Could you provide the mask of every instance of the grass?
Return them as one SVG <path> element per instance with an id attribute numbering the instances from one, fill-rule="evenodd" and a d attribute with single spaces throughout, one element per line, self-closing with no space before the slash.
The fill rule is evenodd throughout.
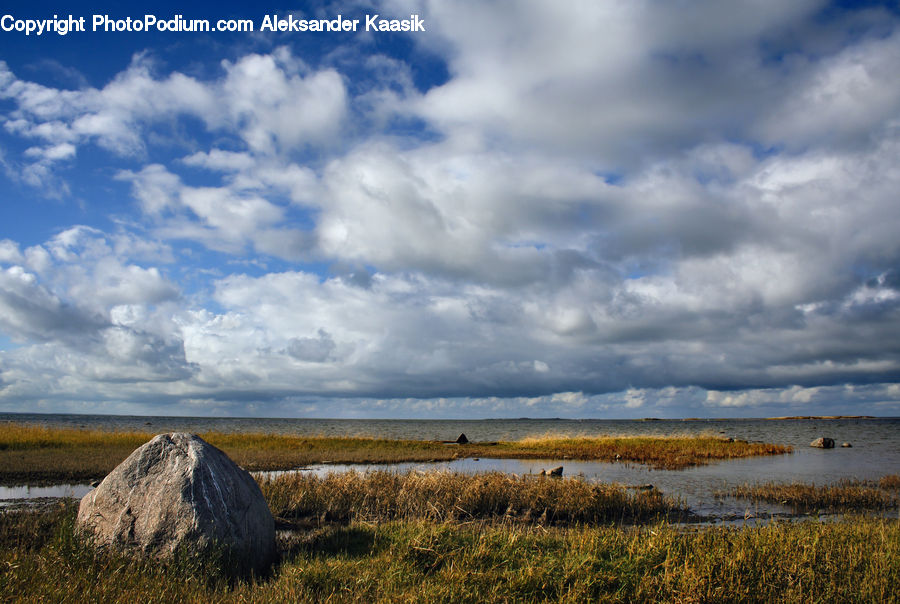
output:
<path id="1" fill-rule="evenodd" d="M 374 523 L 331 524 L 281 541 L 282 559 L 267 579 L 226 580 L 216 569 L 190 558 L 163 565 L 93 551 L 74 535 L 74 507 L 70 504 L 37 511 L 0 514 L 0 599 L 5 601 L 128 602 L 212 601 L 217 602 L 578 602 L 589 601 L 616 602 L 762 602 L 783 601 L 898 602 L 900 591 L 900 523 L 866 516 L 839 523 L 779 523 L 736 529 L 723 528 L 689 531 L 663 523 L 628 529 L 614 526 L 579 526 L 552 528 L 512 523 L 449 523 L 415 520 Z"/>
<path id="2" fill-rule="evenodd" d="M 560 437 L 547 437 L 528 439 L 514 442 L 498 443 L 491 457 L 532 458 L 544 456 L 551 451 L 554 459 L 567 459 L 632 462 L 649 465 L 655 469 L 679 469 L 696 465 L 704 465 L 710 462 L 746 457 L 785 454 L 791 452 L 791 447 L 764 443 L 755 443 L 716 436 L 633 436 L 627 437 L 572 438 Z"/>
<path id="3" fill-rule="evenodd" d="M 349 472 L 322 477 L 296 474 L 261 480 L 261 487 L 273 514 L 283 519 L 384 522 L 394 520 L 426 520 L 436 522 L 466 522 L 476 520 L 513 520 L 521 522 L 536 522 L 542 525 L 615 522 L 643 522 L 664 517 L 686 516 L 688 512 L 657 490 L 634 491 L 616 485 L 594 484 L 575 478 L 562 479 L 533 476 L 518 477 L 496 472 L 473 475 L 448 472 L 409 473 L 403 474 L 382 471 L 365 473 Z"/>
<path id="4" fill-rule="evenodd" d="M 568 459 L 627 462 L 645 464 L 657 469 L 676 469 L 739 457 L 790 453 L 790 447 L 725 439 L 715 436 L 566 438 L 550 437 L 507 442 L 448 445 L 436 441 L 398 440 L 358 437 L 313 437 L 251 433 L 230 433 L 210 432 L 201 434 L 204 439 L 226 452 L 237 463 L 250 471 L 291 469 L 314 463 L 380 463 L 444 461 L 460 457 Z M 84 481 L 102 478 L 135 449 L 154 436 L 149 432 L 111 432 L 96 430 L 51 428 L 4 422 L 0 427 L 0 484 L 39 484 Z"/>
<path id="5" fill-rule="evenodd" d="M 888 475 L 877 481 L 845 481 L 832 485 L 819 486 L 799 483 L 785 484 L 770 483 L 740 486 L 719 495 L 725 495 L 757 501 L 762 501 L 790 506 L 795 512 L 806 513 L 819 510 L 824 510 L 836 512 L 895 509 L 900 506 L 900 475 Z"/>

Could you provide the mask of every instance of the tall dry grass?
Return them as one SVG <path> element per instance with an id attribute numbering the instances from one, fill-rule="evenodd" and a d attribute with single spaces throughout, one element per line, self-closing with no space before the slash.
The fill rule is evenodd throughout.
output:
<path id="1" fill-rule="evenodd" d="M 757 501 L 762 501 L 789 506 L 799 513 L 820 510 L 843 512 L 847 511 L 886 510 L 900 507 L 900 498 L 897 491 L 899 482 L 896 475 L 892 475 L 875 482 L 861 481 L 844 481 L 831 485 L 820 485 L 797 483 L 784 484 L 772 483 L 739 486 L 720 494 Z"/>
<path id="2" fill-rule="evenodd" d="M 506 519 L 544 524 L 622 522 L 643 522 L 686 512 L 675 501 L 656 490 L 634 491 L 617 485 L 593 484 L 577 478 L 562 479 L 534 476 L 518 477 L 496 472 L 473 475 L 449 472 L 411 472 L 403 474 L 381 471 L 364 473 L 352 472 L 323 476 L 296 474 L 261 480 L 261 488 L 274 515 L 284 518 L 349 521 L 425 520 L 438 522 Z"/>
<path id="3" fill-rule="evenodd" d="M 566 459 L 633 462 L 647 465 L 659 469 L 679 469 L 696 465 L 702 465 L 715 461 L 755 456 L 778 455 L 790 453 L 792 447 L 766 443 L 756 443 L 709 435 L 694 436 L 683 435 L 679 436 L 643 436 L 587 437 L 571 438 L 550 436 L 526 439 L 511 443 L 498 443 L 496 457 L 538 457 L 551 453 L 555 459 Z"/>

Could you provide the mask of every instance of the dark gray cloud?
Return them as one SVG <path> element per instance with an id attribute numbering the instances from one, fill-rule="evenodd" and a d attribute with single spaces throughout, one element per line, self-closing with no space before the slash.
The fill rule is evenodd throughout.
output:
<path id="1" fill-rule="evenodd" d="M 0 271 L 0 323 L 3 327 L 3 331 L 18 338 L 41 341 L 60 340 L 70 341 L 79 338 L 88 338 L 109 325 L 104 318 L 64 302 L 36 282 L 35 276 L 26 272 L 19 267 L 13 267 Z"/>
<path id="2" fill-rule="evenodd" d="M 336 346 L 330 335 L 325 330 L 319 330 L 317 337 L 297 338 L 290 339 L 286 351 L 290 356 L 298 360 L 317 363 L 321 363 L 327 361 L 334 351 Z"/>

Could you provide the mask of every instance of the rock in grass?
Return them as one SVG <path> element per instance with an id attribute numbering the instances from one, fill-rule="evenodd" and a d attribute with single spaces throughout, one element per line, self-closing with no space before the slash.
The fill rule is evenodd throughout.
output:
<path id="1" fill-rule="evenodd" d="M 458 444 L 465 444 L 469 443 L 469 441 L 465 434 L 461 433 L 455 442 Z"/>
<path id="2" fill-rule="evenodd" d="M 96 545 L 128 553 L 135 553 L 165 559 L 178 552 L 202 555 L 217 553 L 224 556 L 231 566 L 228 570 L 264 572 L 272 562 L 275 552 L 274 521 L 257 483 L 247 472 L 239 467 L 222 452 L 195 435 L 185 433 L 160 434 L 135 451 L 81 500 L 77 520 L 79 530 L 90 537 Z"/>
<path id="3" fill-rule="evenodd" d="M 548 475 L 552 477 L 562 477 L 564 468 L 560 466 L 549 471 Z"/>
<path id="4" fill-rule="evenodd" d="M 826 437 L 821 437 L 809 443 L 811 447 L 826 449 L 834 448 L 835 444 L 834 440 L 830 438 Z"/>

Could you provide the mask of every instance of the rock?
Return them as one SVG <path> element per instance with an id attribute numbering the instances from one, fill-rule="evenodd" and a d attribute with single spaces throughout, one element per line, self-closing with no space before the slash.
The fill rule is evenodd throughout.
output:
<path id="1" fill-rule="evenodd" d="M 834 448 L 835 444 L 833 439 L 825 437 L 821 437 L 809 443 L 811 447 L 826 449 Z"/>
<path id="2" fill-rule="evenodd" d="M 81 500 L 77 520 L 78 530 L 92 539 L 96 546 L 165 559 L 183 548 L 187 553 L 203 555 L 215 551 L 226 555 L 232 570 L 265 572 L 275 557 L 274 521 L 256 481 L 222 452 L 195 435 L 184 433 L 160 434 L 137 449 Z"/>
<path id="3" fill-rule="evenodd" d="M 843 442 L 841 445 L 842 448 L 852 448 L 852 444 L 848 442 Z"/>
<path id="4" fill-rule="evenodd" d="M 561 477 L 563 474 L 563 468 L 564 467 L 560 466 L 549 471 L 548 475 L 554 477 Z"/>
<path id="5" fill-rule="evenodd" d="M 455 442 L 458 444 L 465 444 L 469 443 L 469 441 L 464 433 L 461 433 Z"/>

